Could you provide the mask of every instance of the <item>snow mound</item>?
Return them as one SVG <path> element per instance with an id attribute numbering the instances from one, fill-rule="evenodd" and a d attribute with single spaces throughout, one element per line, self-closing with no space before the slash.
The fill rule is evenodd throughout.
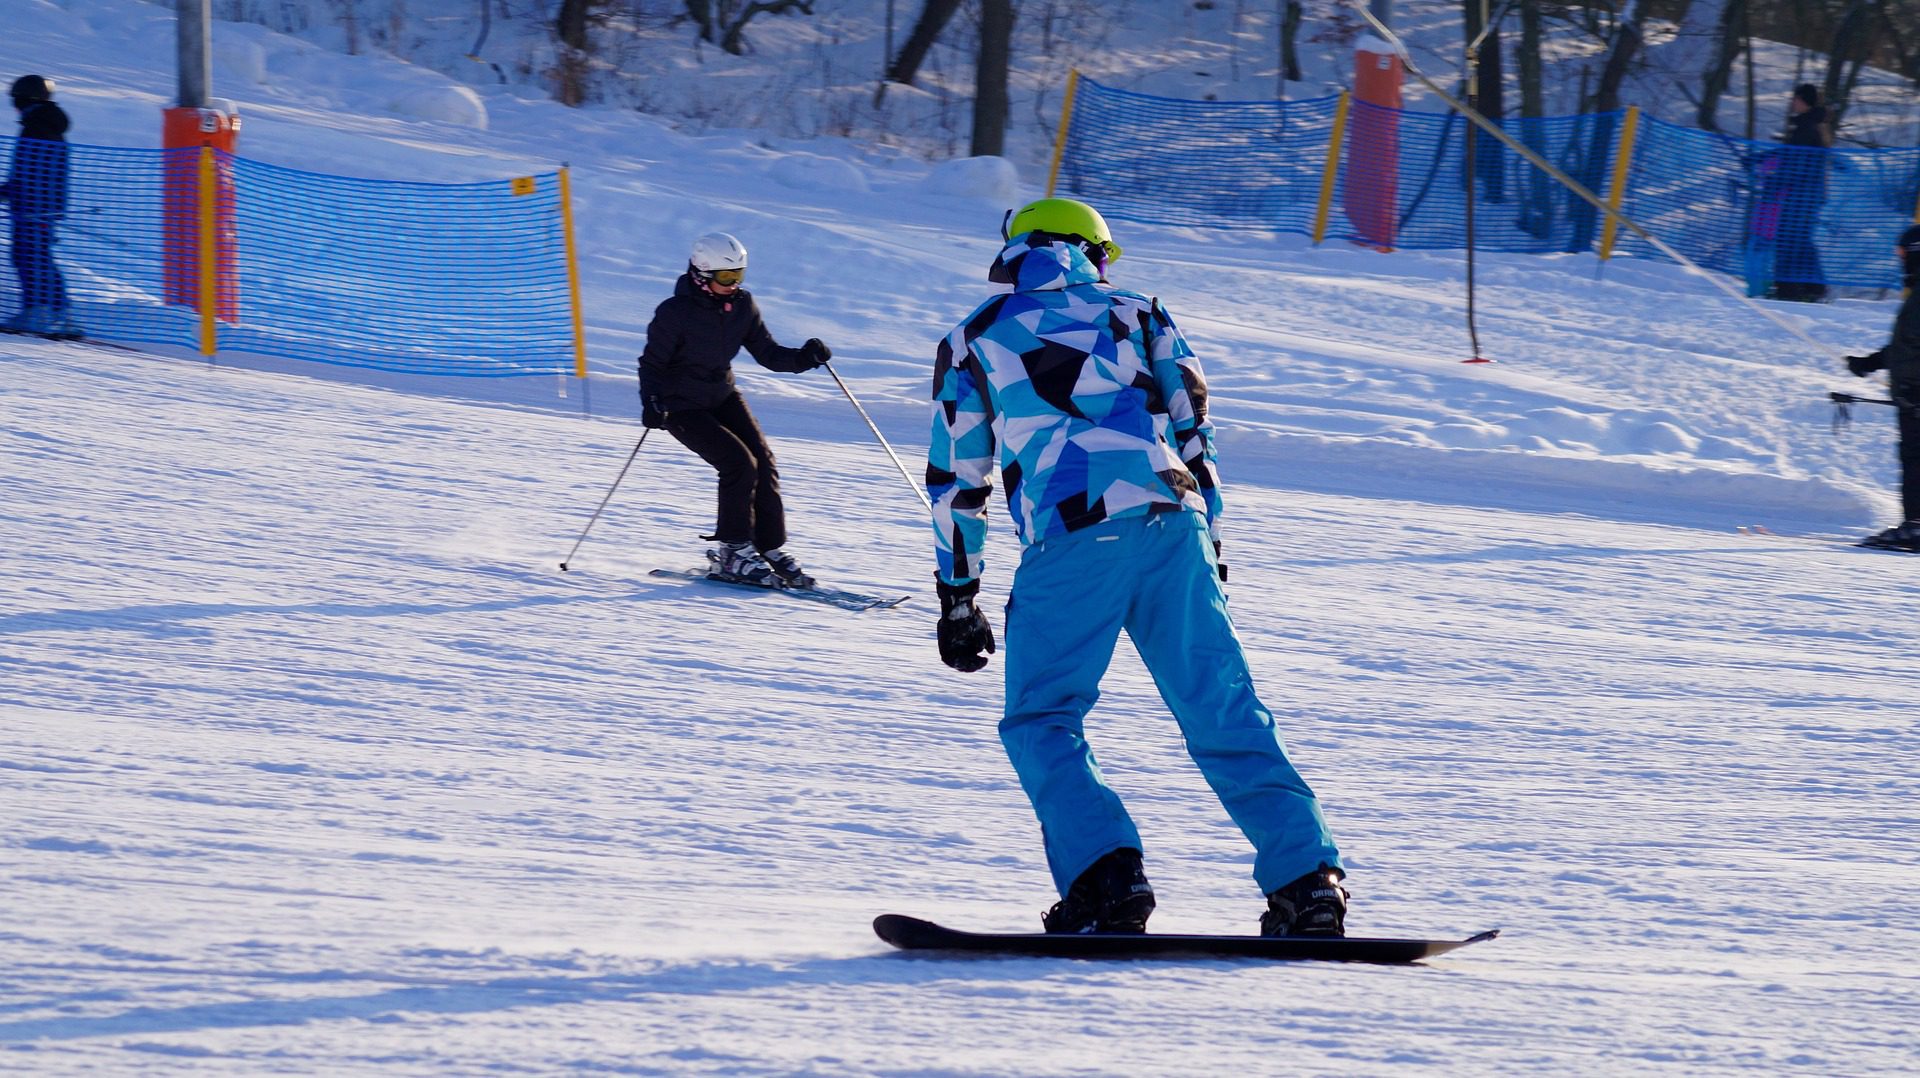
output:
<path id="1" fill-rule="evenodd" d="M 463 85 L 448 83 L 443 85 L 412 89 L 403 92 L 389 102 L 389 110 L 398 115 L 420 120 L 445 123 L 482 131 L 488 129 L 488 113 L 485 104 L 474 90 Z"/>
<path id="2" fill-rule="evenodd" d="M 866 193 L 869 189 L 869 185 L 864 175 L 852 165 L 839 159 L 808 154 L 790 154 L 774 161 L 768 172 L 774 181 L 791 188 Z"/>
<path id="3" fill-rule="evenodd" d="M 1018 202 L 1021 197 L 1018 171 L 1012 162 L 1002 157 L 983 156 L 950 160 L 934 167 L 921 183 L 926 190 L 937 195 L 984 198 L 1004 203 Z"/>

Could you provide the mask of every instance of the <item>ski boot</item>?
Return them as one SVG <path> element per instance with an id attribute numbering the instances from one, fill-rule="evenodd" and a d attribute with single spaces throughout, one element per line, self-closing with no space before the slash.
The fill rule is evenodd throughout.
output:
<path id="1" fill-rule="evenodd" d="M 10 318 L 0 330 L 9 333 L 39 335 L 44 335 L 54 322 L 54 310 L 49 306 L 27 306 Z"/>
<path id="2" fill-rule="evenodd" d="M 778 577 L 749 540 L 736 543 L 720 542 L 706 552 L 710 565 L 709 575 L 725 581 L 767 587 L 780 587 Z"/>
<path id="3" fill-rule="evenodd" d="M 779 581 L 780 586 L 791 589 L 803 589 L 812 588 L 816 583 L 815 579 L 802 568 L 796 559 L 782 548 L 761 552 L 761 556 Z"/>
<path id="4" fill-rule="evenodd" d="M 1920 552 L 1920 520 L 1910 520 L 1862 539 L 1857 545 L 1868 548 L 1914 552 Z"/>
<path id="5" fill-rule="evenodd" d="M 1155 905 L 1154 891 L 1144 873 L 1140 851 L 1124 847 L 1108 853 L 1081 874 L 1069 888 L 1066 896 L 1043 915 L 1043 929 L 1050 934 L 1107 933 L 1142 934 Z"/>
<path id="6" fill-rule="evenodd" d="M 1268 910 L 1260 917 L 1261 936 L 1306 936 L 1343 937 L 1348 893 L 1339 883 L 1343 875 L 1338 869 L 1322 867 L 1268 894 Z"/>

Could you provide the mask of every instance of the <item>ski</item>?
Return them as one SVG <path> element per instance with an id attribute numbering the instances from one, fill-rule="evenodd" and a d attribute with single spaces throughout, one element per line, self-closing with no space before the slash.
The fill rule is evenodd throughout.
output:
<path id="1" fill-rule="evenodd" d="M 1497 937 L 1497 928 L 1459 940 L 1339 937 L 1271 937 L 1227 935 L 1155 934 L 1002 934 L 963 932 L 910 916 L 887 914 L 877 917 L 872 925 L 880 939 L 899 949 L 1006 956 L 1090 959 L 1170 959 L 1241 958 L 1331 961 L 1383 964 L 1409 964 Z"/>
<path id="2" fill-rule="evenodd" d="M 657 569 L 649 571 L 652 576 L 701 581 L 727 587 L 750 591 L 783 594 L 794 598 L 817 602 L 857 612 L 861 611 L 892 608 L 906 601 L 910 596 L 891 598 L 825 587 L 794 588 L 764 585 L 712 575 L 708 570 L 695 568 L 683 570 Z"/>

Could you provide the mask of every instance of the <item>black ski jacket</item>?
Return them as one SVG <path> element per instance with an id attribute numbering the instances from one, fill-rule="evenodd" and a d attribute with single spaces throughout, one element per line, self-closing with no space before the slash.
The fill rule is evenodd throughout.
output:
<path id="1" fill-rule="evenodd" d="M 1887 346 L 1867 356 L 1866 371 L 1888 370 L 1894 395 L 1909 402 L 1920 403 L 1920 287 L 1916 287 L 1909 292 L 1897 315 L 1891 339 Z M 1910 284 L 1920 284 L 1910 279 Z"/>
<path id="2" fill-rule="evenodd" d="M 68 117 L 58 105 L 49 100 L 31 103 L 21 114 L 19 140 L 15 143 L 6 179 L 0 186 L 15 217 L 33 220 L 48 220 L 65 212 L 67 203 L 68 153 L 65 136 L 69 126 Z"/>
<path id="3" fill-rule="evenodd" d="M 638 361 L 641 396 L 663 412 L 716 407 L 735 391 L 731 363 L 743 345 L 763 367 L 788 374 L 811 370 L 816 364 L 800 350 L 779 344 L 768 331 L 750 293 L 742 289 L 723 299 L 704 291 L 684 272 L 676 283 L 674 295 L 659 305 L 647 330 L 647 343 Z"/>

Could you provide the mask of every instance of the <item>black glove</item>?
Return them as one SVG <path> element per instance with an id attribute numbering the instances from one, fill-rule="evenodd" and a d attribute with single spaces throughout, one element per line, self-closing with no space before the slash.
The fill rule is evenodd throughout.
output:
<path id="1" fill-rule="evenodd" d="M 1848 356 L 1845 360 L 1848 370 L 1857 377 L 1865 377 L 1879 369 L 1872 356 Z"/>
<path id="2" fill-rule="evenodd" d="M 660 429 L 665 427 L 667 423 L 668 413 L 660 408 L 656 398 L 645 395 L 642 399 L 642 422 L 645 427 L 651 429 Z"/>
<path id="3" fill-rule="evenodd" d="M 979 586 L 978 581 L 957 587 L 936 578 L 936 587 L 941 603 L 941 616 L 937 629 L 938 646 L 942 661 L 947 665 L 962 672 L 975 672 L 987 665 L 986 655 L 996 651 L 994 635 L 990 623 L 974 604 Z"/>
<path id="4" fill-rule="evenodd" d="M 1228 582 L 1228 568 L 1225 562 L 1221 558 L 1221 551 L 1222 549 L 1220 541 L 1214 541 L 1213 546 L 1214 552 L 1216 556 L 1216 562 L 1219 579 L 1222 584 Z"/>
<path id="5" fill-rule="evenodd" d="M 817 368 L 826 364 L 832 357 L 832 353 L 829 347 L 821 340 L 817 338 L 809 338 L 801 347 L 802 357 L 810 363 L 810 369 Z"/>

